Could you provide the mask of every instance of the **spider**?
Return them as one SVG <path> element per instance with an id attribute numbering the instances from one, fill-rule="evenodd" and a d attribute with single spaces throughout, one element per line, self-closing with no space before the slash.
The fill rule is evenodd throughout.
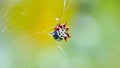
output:
<path id="1" fill-rule="evenodd" d="M 68 37 L 69 39 L 71 37 L 68 32 L 69 28 L 70 27 L 66 27 L 66 23 L 62 24 L 57 24 L 57 25 L 54 29 L 54 31 L 50 34 L 53 36 L 55 40 L 60 41 L 64 39 L 66 42 Z"/>

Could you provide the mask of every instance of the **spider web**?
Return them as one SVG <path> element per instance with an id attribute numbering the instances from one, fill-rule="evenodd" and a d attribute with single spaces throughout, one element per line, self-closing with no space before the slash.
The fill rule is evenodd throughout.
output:
<path id="1" fill-rule="evenodd" d="M 26 0 L 27 2 L 27 3 L 24 9 L 21 13 L 21 15 L 19 15 L 11 22 L 13 23 L 9 23 L 10 16 L 11 17 L 13 16 L 18 13 L 16 12 L 13 13 L 9 16 L 6 15 L 12 11 L 11 9 L 15 7 L 15 5 L 19 3 L 21 1 L 17 0 L 10 0 L 12 1 L 8 0 L 1 0 L 0 2 L 4 4 L 2 5 L 7 4 L 8 4 L 5 8 L 0 7 L 1 8 L 2 8 L 0 11 L 1 14 L 0 15 L 1 15 L 0 20 L 1 21 L 0 24 L 0 34 L 5 34 L 3 33 L 9 32 L 8 28 L 15 23 L 16 23 L 17 17 L 20 17 L 26 15 L 31 15 L 33 14 L 26 13 L 26 9 L 29 8 L 30 4 L 31 6 L 32 0 Z M 22 40 L 26 38 L 27 38 L 40 34 L 38 35 L 42 35 L 46 33 L 46 34 L 50 34 L 48 32 L 49 30 L 54 28 L 54 24 L 53 26 L 52 24 L 50 28 L 46 28 L 45 30 L 39 31 L 28 35 L 28 34 L 18 38 L 11 40 L 12 43 L 13 41 L 13 43 L 17 41 Z M 56 18 L 56 24 L 60 22 L 59 21 L 63 20 L 65 15 L 65 12 L 67 12 L 72 2 L 72 0 L 69 0 L 68 4 L 67 5 L 67 0 L 62 0 L 63 2 L 63 10 L 62 14 L 60 18 Z M 62 46 L 61 42 L 57 42 L 56 44 L 63 54 L 67 57 L 68 57 L 68 56 L 65 51 L 62 47 L 61 44 Z M 9 1 L 9 4 L 8 3 Z M 34 14 L 33 15 L 34 17 Z"/>

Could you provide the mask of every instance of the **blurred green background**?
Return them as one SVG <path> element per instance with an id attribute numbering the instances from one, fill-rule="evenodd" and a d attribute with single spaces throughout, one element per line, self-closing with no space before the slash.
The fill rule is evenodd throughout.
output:
<path id="1" fill-rule="evenodd" d="M 0 68 L 120 68 L 120 0 L 23 0 L 0 0 Z M 63 15 L 64 17 L 62 20 L 62 22 L 66 21 L 68 26 L 70 26 L 70 35 L 73 37 L 69 39 L 68 38 L 67 42 L 63 41 L 62 42 L 58 42 L 52 38 L 48 35 L 54 29 L 51 29 L 45 32 L 43 31 L 47 29 L 52 26 L 51 25 L 55 26 L 56 24 L 55 18 Z M 68 7 L 70 8 L 64 12 L 66 13 L 62 13 L 64 6 L 64 2 L 66 3 L 66 7 L 70 6 Z M 44 34 L 40 35 L 39 32 Z M 25 14 L 25 17 L 21 16 Z M 37 32 L 37 34 L 33 34 Z M 41 30 L 38 32 L 36 31 Z M 52 22 L 54 23 L 49 23 Z"/>

